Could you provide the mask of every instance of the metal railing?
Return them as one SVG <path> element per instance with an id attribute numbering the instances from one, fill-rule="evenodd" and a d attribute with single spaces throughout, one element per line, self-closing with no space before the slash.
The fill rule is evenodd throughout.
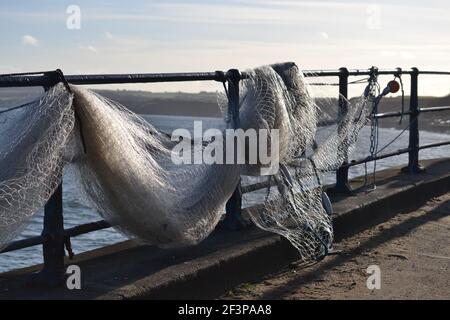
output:
<path id="1" fill-rule="evenodd" d="M 411 80 L 409 110 L 405 112 L 391 112 L 374 115 L 379 119 L 409 115 L 409 147 L 397 151 L 346 162 L 336 171 L 336 182 L 334 192 L 351 193 L 348 177 L 348 169 L 352 166 L 401 154 L 408 153 L 408 164 L 403 172 L 418 173 L 422 171 L 419 161 L 419 150 L 441 146 L 450 144 L 449 141 L 419 146 L 419 133 L 418 118 L 421 112 L 436 112 L 450 110 L 450 106 L 443 106 L 428 108 L 420 108 L 418 98 L 418 78 L 419 74 L 430 75 L 450 75 L 450 72 L 434 71 L 419 71 L 416 67 L 406 71 L 399 68 L 392 70 L 379 70 L 375 68 L 364 70 L 350 70 L 346 68 L 330 71 L 305 71 L 305 77 L 338 77 L 339 93 L 338 102 L 340 112 L 344 112 L 348 107 L 348 85 L 350 76 L 394 75 L 409 75 Z M 63 222 L 63 210 L 62 183 L 56 190 L 45 206 L 44 215 L 44 225 L 42 235 L 12 242 L 3 249 L 0 253 L 7 252 L 43 244 L 44 265 L 43 270 L 29 279 L 35 283 L 49 286 L 61 284 L 65 271 L 64 266 L 65 246 L 71 257 L 70 238 L 83 234 L 111 227 L 109 223 L 102 220 L 81 225 L 68 229 L 64 229 Z M 67 82 L 80 85 L 142 83 L 193 81 L 214 81 L 223 82 L 227 89 L 228 101 L 230 109 L 239 110 L 239 82 L 246 78 L 246 74 L 235 69 L 225 72 L 220 71 L 199 73 L 173 73 L 78 75 L 68 75 L 64 77 Z M 48 88 L 61 80 L 62 72 L 41 72 L 0 75 L 0 87 L 18 87 L 41 86 Z M 242 194 L 268 187 L 269 183 L 262 182 L 243 187 L 239 184 L 226 206 L 226 216 L 221 225 L 228 229 L 235 230 L 242 227 L 241 212 Z M 237 126 L 239 122 L 238 116 L 234 122 Z"/>

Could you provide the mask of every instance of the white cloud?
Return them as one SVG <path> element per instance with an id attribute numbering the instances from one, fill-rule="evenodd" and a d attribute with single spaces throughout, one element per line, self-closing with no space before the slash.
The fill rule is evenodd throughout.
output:
<path id="1" fill-rule="evenodd" d="M 22 37 L 22 43 L 25 45 L 38 46 L 39 44 L 39 43 L 38 39 L 30 35 L 25 35 L 23 36 Z"/>
<path id="2" fill-rule="evenodd" d="M 80 49 L 83 50 L 89 51 L 94 53 L 98 53 L 98 52 L 97 48 L 91 45 L 83 46 L 85 45 L 80 45 Z"/>
<path id="3" fill-rule="evenodd" d="M 110 32 L 106 32 L 105 35 L 106 38 L 110 40 L 114 38 L 114 37 Z"/>
<path id="4" fill-rule="evenodd" d="M 89 51 L 97 53 L 98 52 L 96 48 L 94 46 L 90 45 L 88 45 L 87 47 L 87 51 L 88 49 Z"/>
<path id="5" fill-rule="evenodd" d="M 322 38 L 326 40 L 329 39 L 329 34 L 325 32 L 320 32 L 321 39 Z"/>

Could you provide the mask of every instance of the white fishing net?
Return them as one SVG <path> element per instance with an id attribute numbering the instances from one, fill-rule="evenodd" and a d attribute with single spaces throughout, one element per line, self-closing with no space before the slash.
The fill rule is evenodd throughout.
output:
<path id="1" fill-rule="evenodd" d="M 68 165 L 82 194 L 103 217 L 122 232 L 143 241 L 163 247 L 172 247 L 196 244 L 210 234 L 223 215 L 225 205 L 238 184 L 240 174 L 259 175 L 265 166 L 258 157 L 257 164 L 174 164 L 173 157 L 178 141 L 173 141 L 142 118 L 119 104 L 90 91 L 71 85 L 74 99 L 61 85 L 57 85 L 40 100 L 14 113 L 0 113 L 0 120 L 6 123 L 0 130 L 0 146 L 0 243 L 5 243 L 15 236 L 29 216 L 45 203 L 60 182 L 63 165 Z M 270 152 L 279 151 L 279 170 L 268 178 L 274 187 L 268 188 L 265 202 L 247 211 L 258 227 L 284 236 L 298 249 L 302 260 L 307 261 L 325 255 L 331 246 L 333 238 L 332 223 L 326 196 L 323 192 L 320 175 L 339 168 L 351 151 L 359 131 L 368 119 L 364 99 L 349 106 L 348 111 L 336 117 L 320 109 L 309 93 L 307 83 L 295 64 L 288 63 L 257 68 L 247 72 L 248 78 L 240 82 L 240 129 L 279 129 L 279 144 L 268 141 Z M 190 150 L 192 158 L 202 154 L 211 144 L 205 143 Z M 225 97 L 219 95 L 219 106 L 224 110 L 229 106 Z M 320 134 L 320 122 L 327 121 L 327 134 Z M 190 145 L 195 145 L 195 141 L 186 141 Z M 69 164 L 63 160 L 63 151 Z M 74 113 L 77 119 L 74 127 Z M 251 147 L 247 142 L 245 150 Z"/>
<path id="2" fill-rule="evenodd" d="M 163 247 L 184 246 L 194 244 L 208 236 L 219 221 L 226 202 L 237 185 L 239 174 L 238 167 L 233 165 L 182 164 L 178 165 L 173 163 L 171 155 L 175 143 L 143 119 L 120 105 L 89 91 L 72 86 L 75 95 L 74 106 L 82 125 L 81 132 L 85 142 L 86 153 L 73 164 L 73 170 L 85 195 L 103 217 L 124 232 L 147 242 Z M 202 149 L 192 151 L 199 153 Z"/>
<path id="3" fill-rule="evenodd" d="M 253 127 L 255 121 L 265 122 L 270 128 L 280 128 L 280 171 L 267 180 L 276 187 L 269 188 L 263 204 L 252 207 L 247 210 L 255 224 L 265 230 L 280 234 L 289 240 L 298 250 L 303 261 L 308 262 L 324 255 L 331 249 L 333 238 L 332 221 L 329 200 L 323 189 L 321 176 L 335 170 L 347 160 L 348 156 L 353 150 L 359 132 L 368 120 L 367 98 L 363 96 L 354 103 L 348 102 L 348 108 L 342 112 L 326 109 L 326 104 L 318 106 L 310 95 L 307 83 L 296 65 L 292 63 L 286 63 L 256 69 L 248 73 L 250 79 L 243 81 L 243 99 L 241 113 L 241 124 L 246 127 Z M 257 170 L 246 171 L 246 167 L 243 172 L 249 174 L 256 174 Z"/>
<path id="4" fill-rule="evenodd" d="M 69 137 L 73 131 L 74 121 L 74 115 L 72 107 L 72 94 L 68 93 L 61 83 L 52 88 L 40 99 L 7 112 L 0 113 L 0 248 L 19 234 L 33 214 L 45 204 L 60 183 L 64 164 L 64 150 Z"/>

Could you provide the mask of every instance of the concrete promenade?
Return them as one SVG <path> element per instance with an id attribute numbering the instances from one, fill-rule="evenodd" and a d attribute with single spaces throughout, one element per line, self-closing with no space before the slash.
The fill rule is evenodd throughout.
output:
<path id="1" fill-rule="evenodd" d="M 393 222 L 392 228 L 399 228 L 399 241 L 405 241 L 405 246 L 395 246 L 380 250 L 380 260 L 373 259 L 388 268 L 405 267 L 403 279 L 407 281 L 410 270 L 403 262 L 417 261 L 414 265 L 423 273 L 423 282 L 435 276 L 432 269 L 422 268 L 429 262 L 436 261 L 438 277 L 445 277 L 443 271 L 448 273 L 450 252 L 440 249 L 442 244 L 449 248 L 448 209 L 425 209 L 433 200 L 448 207 L 446 198 L 439 200 L 431 199 L 447 194 L 450 189 L 450 159 L 439 159 L 421 162 L 427 168 L 425 173 L 412 175 L 400 173 L 400 167 L 377 173 L 377 189 L 369 193 L 362 191 L 350 196 L 333 196 L 336 245 L 344 250 L 343 254 L 326 258 L 318 265 L 300 271 L 308 273 L 319 266 L 321 278 L 328 284 L 318 291 L 324 290 L 322 295 L 313 290 L 308 293 L 300 285 L 286 288 L 281 281 L 277 288 L 277 275 L 286 271 L 286 265 L 295 270 L 297 252 L 287 241 L 276 235 L 267 233 L 252 227 L 239 231 L 217 231 L 198 246 L 173 250 L 163 250 L 129 241 L 80 254 L 66 263 L 80 266 L 82 273 L 82 290 L 32 288 L 25 286 L 25 279 L 32 272 L 38 270 L 41 265 L 0 274 L 0 299 L 133 299 L 142 298 L 159 299 L 172 298 L 177 299 L 218 298 L 252 298 L 311 298 L 368 297 L 355 292 L 341 293 L 331 296 L 326 294 L 328 286 L 346 285 L 353 273 L 361 273 L 361 268 L 371 261 L 371 255 L 377 255 L 378 242 L 382 242 L 378 233 L 392 226 L 384 224 Z M 256 290 L 245 293 L 239 285 L 251 282 L 255 287 L 262 281 L 270 281 L 272 291 Z M 352 239 L 370 243 L 360 249 L 344 242 Z M 399 295 L 395 291 L 385 295 L 380 291 L 372 297 L 394 298 Z M 395 223 L 402 224 L 398 217 L 408 218 L 407 228 L 396 227 Z M 349 256 L 359 262 L 348 269 L 345 261 Z M 417 228 L 419 233 L 416 238 L 405 238 Z M 408 297 L 419 298 L 410 285 Z M 391 286 L 396 286 L 395 274 L 390 274 Z M 398 264 L 385 264 L 384 258 L 398 262 Z M 345 268 L 342 277 L 336 272 L 336 268 Z M 351 183 L 355 186 L 361 183 L 361 179 L 356 179 Z M 428 227 L 444 222 L 443 227 Z M 354 287 L 361 285 L 355 277 Z M 388 233 L 385 237 L 394 238 Z M 428 242 L 422 244 L 422 238 Z"/>

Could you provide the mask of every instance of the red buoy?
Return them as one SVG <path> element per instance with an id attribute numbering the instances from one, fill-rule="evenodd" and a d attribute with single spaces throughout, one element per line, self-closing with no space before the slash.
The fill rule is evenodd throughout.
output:
<path id="1" fill-rule="evenodd" d="M 399 83 L 397 81 L 393 80 L 389 82 L 388 85 L 390 92 L 391 93 L 395 93 L 399 91 L 400 87 Z"/>

